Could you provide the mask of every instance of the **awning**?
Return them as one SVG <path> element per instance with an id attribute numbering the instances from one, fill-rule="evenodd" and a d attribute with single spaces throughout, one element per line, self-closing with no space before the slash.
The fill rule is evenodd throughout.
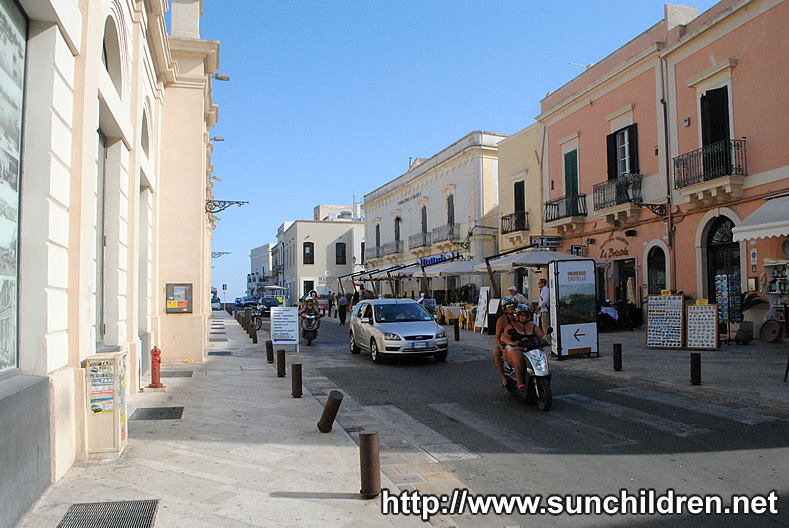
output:
<path id="1" fill-rule="evenodd" d="M 425 268 L 425 273 L 427 277 L 441 277 L 465 275 L 466 274 L 481 273 L 474 270 L 474 267 L 480 264 L 480 262 L 464 260 L 455 260 L 452 261 L 436 264 Z"/>
<path id="2" fill-rule="evenodd" d="M 732 229 L 734 242 L 761 238 L 785 236 L 789 235 L 789 195 L 782 195 L 774 198 L 768 198 L 766 202 L 750 215 L 739 225 Z"/>
<path id="3" fill-rule="evenodd" d="M 550 261 L 583 260 L 589 260 L 589 257 L 583 257 L 566 253 L 559 252 L 542 249 L 535 249 L 533 250 L 528 250 L 518 253 L 506 255 L 499 258 L 490 260 L 491 271 L 498 272 L 512 270 L 523 267 L 547 266 Z M 485 262 L 474 267 L 474 271 L 488 271 Z"/>

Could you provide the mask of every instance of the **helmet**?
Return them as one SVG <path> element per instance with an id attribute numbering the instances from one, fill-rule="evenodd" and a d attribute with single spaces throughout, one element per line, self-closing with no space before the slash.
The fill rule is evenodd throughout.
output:
<path id="1" fill-rule="evenodd" d="M 308 296 L 305 300 L 306 303 L 314 303 L 314 299 L 313 298 Z"/>
<path id="2" fill-rule="evenodd" d="M 516 314 L 525 313 L 529 314 L 527 315 L 531 315 L 531 310 L 528 305 L 524 304 L 518 304 L 516 308 Z"/>
<path id="3" fill-rule="evenodd" d="M 507 296 L 503 298 L 502 302 L 502 306 L 505 310 L 509 305 L 515 306 L 517 303 L 513 296 Z"/>

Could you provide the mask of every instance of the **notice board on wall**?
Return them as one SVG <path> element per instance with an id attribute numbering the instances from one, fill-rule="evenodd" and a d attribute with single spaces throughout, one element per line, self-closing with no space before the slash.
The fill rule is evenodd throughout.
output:
<path id="1" fill-rule="evenodd" d="M 646 347 L 651 348 L 667 348 L 680 349 L 683 345 L 684 296 L 679 295 L 648 296 L 647 325 L 647 340 Z"/>
<path id="2" fill-rule="evenodd" d="M 699 349 L 714 350 L 719 348 L 718 317 L 718 307 L 714 304 L 706 305 L 688 305 L 686 308 L 686 347 L 690 349 Z"/>

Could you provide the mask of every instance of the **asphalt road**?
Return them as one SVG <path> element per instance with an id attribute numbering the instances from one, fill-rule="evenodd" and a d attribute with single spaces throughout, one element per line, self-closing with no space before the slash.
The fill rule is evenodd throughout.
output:
<path id="1" fill-rule="evenodd" d="M 368 354 L 352 355 L 347 347 L 347 327 L 324 323 L 317 344 L 304 350 L 312 373 L 305 385 L 325 386 L 328 381 L 348 395 L 365 411 L 395 426 L 405 440 L 429 452 L 418 440 L 427 433 L 463 447 L 464 456 L 442 461 L 442 466 L 476 494 L 543 494 L 572 495 L 570 505 L 582 494 L 618 496 L 624 488 L 637 497 L 640 490 L 654 489 L 659 496 L 672 489 L 676 494 L 721 495 L 724 505 L 730 505 L 732 495 L 765 495 L 776 491 L 778 514 L 700 515 L 598 515 L 518 516 L 478 519 L 480 525 L 568 526 L 789 526 L 789 415 L 778 410 L 749 408 L 739 401 L 711 396 L 693 396 L 658 385 L 582 373 L 563 363 L 552 362 L 554 403 L 549 413 L 519 402 L 499 386 L 499 378 L 489 352 L 451 341 L 448 361 L 439 363 L 431 359 L 397 358 L 379 366 L 372 363 Z"/>

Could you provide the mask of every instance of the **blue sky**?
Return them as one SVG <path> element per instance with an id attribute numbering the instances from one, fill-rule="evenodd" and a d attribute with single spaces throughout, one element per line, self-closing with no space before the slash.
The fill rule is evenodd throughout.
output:
<path id="1" fill-rule="evenodd" d="M 347 204 L 406 172 L 410 157 L 429 158 L 475 129 L 511 135 L 533 123 L 540 110 L 540 100 L 584 71 L 582 64 L 597 62 L 664 18 L 663 2 L 654 0 L 561 1 L 499 0 L 495 2 L 434 0 L 312 1 L 288 0 L 205 0 L 200 37 L 220 41 L 220 71 L 230 74 L 231 82 L 213 82 L 213 101 L 219 105 L 219 122 L 211 132 L 226 139 L 215 144 L 212 160 L 215 174 L 223 181 L 214 183 L 214 199 L 250 201 L 249 205 L 220 212 L 211 250 L 232 252 L 212 261 L 212 286 L 228 285 L 227 300 L 244 295 L 251 249 L 276 240 L 276 229 L 286 220 L 311 219 L 315 204 Z M 701 13 L 717 2 L 705 0 L 693 3 Z"/>

